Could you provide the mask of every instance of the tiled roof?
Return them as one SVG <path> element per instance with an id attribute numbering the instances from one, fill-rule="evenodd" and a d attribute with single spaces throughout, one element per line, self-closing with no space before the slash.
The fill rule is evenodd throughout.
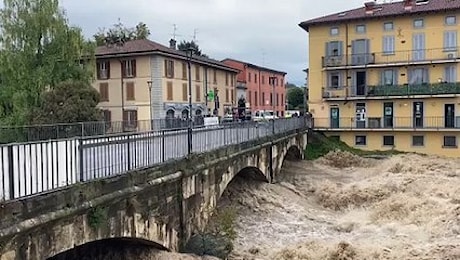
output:
<path id="1" fill-rule="evenodd" d="M 135 40 L 126 42 L 123 46 L 117 47 L 100 46 L 96 48 L 96 53 L 95 51 L 96 58 L 105 58 L 121 56 L 147 55 L 155 53 L 164 55 L 169 56 L 174 56 L 178 58 L 186 60 L 187 56 L 186 52 L 175 49 L 170 48 L 156 42 L 149 40 L 145 39 L 143 40 Z M 217 66 L 231 71 L 237 72 L 239 71 L 217 60 L 212 59 L 203 57 L 192 56 L 192 60 L 195 62 L 199 62 Z"/>
<path id="2" fill-rule="evenodd" d="M 279 71 L 269 68 L 256 65 L 246 62 L 233 59 L 229 58 L 227 58 L 221 61 L 223 62 L 227 60 L 232 61 L 243 64 L 247 65 L 249 67 L 256 68 L 256 69 L 268 71 L 280 74 L 286 75 L 288 73 L 280 71 Z"/>
<path id="3" fill-rule="evenodd" d="M 308 31 L 310 26 L 319 24 L 332 23 L 338 23 L 346 21 L 365 19 L 381 18 L 385 17 L 417 14 L 430 12 L 453 11 L 460 10 L 460 0 L 430 0 L 423 4 L 415 4 L 416 0 L 411 0 L 411 8 L 408 10 L 405 9 L 405 1 L 394 2 L 394 3 L 375 4 L 372 14 L 366 13 L 366 8 L 365 6 L 355 9 L 349 10 L 305 21 L 298 25 L 307 31 Z"/>

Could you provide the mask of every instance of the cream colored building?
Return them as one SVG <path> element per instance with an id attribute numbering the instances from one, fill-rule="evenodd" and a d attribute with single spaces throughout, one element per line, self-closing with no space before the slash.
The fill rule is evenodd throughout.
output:
<path id="1" fill-rule="evenodd" d="M 137 121 L 149 122 L 151 119 L 187 117 L 189 105 L 188 57 L 186 52 L 177 50 L 173 39 L 168 47 L 149 40 L 136 40 L 125 43 L 123 47 L 98 47 L 96 51 L 96 79 L 92 85 L 100 92 L 101 100 L 99 106 L 104 112 L 106 121 L 125 121 L 129 125 L 133 126 L 137 125 Z M 215 60 L 192 55 L 191 61 L 192 97 L 192 116 L 203 116 L 214 112 L 217 105 L 218 116 L 223 116 L 225 108 L 230 107 L 236 103 L 236 95 L 235 91 L 237 70 Z M 207 100 L 207 93 L 217 90 L 218 102 Z"/>

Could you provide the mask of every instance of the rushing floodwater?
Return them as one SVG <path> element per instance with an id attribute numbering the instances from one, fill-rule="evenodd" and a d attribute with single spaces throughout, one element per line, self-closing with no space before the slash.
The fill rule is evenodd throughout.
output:
<path id="1" fill-rule="evenodd" d="M 235 242 L 235 249 L 229 259 L 253 260 L 264 259 L 282 260 L 286 259 L 344 259 L 460 259 L 460 160 L 412 155 L 401 155 L 379 161 L 359 158 L 348 154 L 337 153 L 315 162 L 285 162 L 279 182 L 275 185 L 238 178 L 232 182 L 219 203 L 236 208 L 238 212 L 237 229 L 238 236 Z M 144 251 L 140 254 L 135 250 L 124 251 L 125 259 L 211 259 L 182 254 L 161 253 Z M 332 166 L 355 166 L 350 168 L 336 168 Z"/>

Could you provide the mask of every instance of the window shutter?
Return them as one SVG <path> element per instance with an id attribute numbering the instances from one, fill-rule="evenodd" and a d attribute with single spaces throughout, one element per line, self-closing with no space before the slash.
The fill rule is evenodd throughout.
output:
<path id="1" fill-rule="evenodd" d="M 331 55 L 330 44 L 330 42 L 326 42 L 325 45 L 325 54 L 326 54 L 325 56 L 327 57 Z"/>
<path id="2" fill-rule="evenodd" d="M 167 100 L 173 100 L 173 83 L 171 82 L 167 82 Z"/>
<path id="3" fill-rule="evenodd" d="M 182 64 L 182 75 L 183 73 L 182 77 L 183 79 L 187 79 L 187 65 L 184 61 Z"/>
<path id="4" fill-rule="evenodd" d="M 132 117 L 131 119 L 134 126 L 135 127 L 137 127 L 138 119 L 138 115 L 137 110 L 133 110 L 135 111 L 132 111 Z"/>
<path id="5" fill-rule="evenodd" d="M 122 69 L 121 67 L 122 77 L 126 77 L 126 61 L 122 61 L 121 63 Z"/>
<path id="6" fill-rule="evenodd" d="M 126 100 L 131 100 L 129 101 L 135 100 L 135 95 L 134 82 L 128 82 L 126 83 L 126 87 L 127 91 L 126 89 L 127 95 Z"/>
<path id="7" fill-rule="evenodd" d="M 196 101 L 199 102 L 201 101 L 201 89 L 200 85 L 196 85 Z"/>
<path id="8" fill-rule="evenodd" d="M 97 62 L 97 67 L 96 65 L 97 73 L 97 79 L 98 79 L 102 78 L 100 77 L 101 63 L 99 62 Z"/>
<path id="9" fill-rule="evenodd" d="M 393 72 L 393 83 L 394 85 L 398 85 L 398 69 L 394 69 Z"/>
<path id="10" fill-rule="evenodd" d="M 136 59 L 132 59 L 134 60 L 131 60 L 132 64 L 132 76 L 135 77 L 136 77 Z"/>
<path id="11" fill-rule="evenodd" d="M 165 73 L 164 76 L 167 77 L 168 77 L 168 68 L 167 61 L 165 58 L 164 63 L 164 69 Z"/>
<path id="12" fill-rule="evenodd" d="M 343 55 L 343 43 L 342 41 L 338 41 L 338 55 L 341 56 Z"/>
<path id="13" fill-rule="evenodd" d="M 110 79 L 110 61 L 107 61 L 106 65 L 107 67 L 107 79 Z"/>
<path id="14" fill-rule="evenodd" d="M 99 85 L 100 101 L 109 101 L 108 84 L 109 83 L 100 83 Z"/>
<path id="15" fill-rule="evenodd" d="M 128 115 L 129 111 L 125 111 L 127 110 L 123 111 L 123 121 L 126 122 L 128 121 Z"/>
<path id="16" fill-rule="evenodd" d="M 182 91 L 183 101 L 187 101 L 188 96 L 188 92 L 187 85 L 188 84 L 184 83 L 183 84 L 182 88 L 183 87 Z"/>

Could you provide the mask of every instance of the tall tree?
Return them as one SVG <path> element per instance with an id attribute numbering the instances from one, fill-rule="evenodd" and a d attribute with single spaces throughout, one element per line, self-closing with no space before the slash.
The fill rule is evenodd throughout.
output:
<path id="1" fill-rule="evenodd" d="M 129 41 L 141 39 L 147 39 L 150 35 L 150 31 L 146 24 L 142 22 L 138 23 L 135 28 L 129 28 L 125 26 L 119 18 L 118 23 L 113 25 L 113 27 L 107 30 L 104 28 L 100 28 L 98 32 L 93 36 L 98 46 L 109 45 L 107 46 L 112 46 L 116 45 L 120 46 Z"/>
<path id="2" fill-rule="evenodd" d="M 178 49 L 182 51 L 187 51 L 191 49 L 195 50 L 193 54 L 199 56 L 208 58 L 208 56 L 207 55 L 202 53 L 201 48 L 200 50 L 199 45 L 192 40 L 193 41 L 181 41 L 178 45 Z"/>
<path id="3" fill-rule="evenodd" d="M 97 108 L 100 98 L 98 91 L 89 84 L 85 82 L 67 81 L 57 85 L 51 90 L 43 94 L 43 103 L 33 111 L 34 124 L 43 124 L 59 122 L 69 122 L 67 123 L 90 121 L 97 121 L 101 119 L 101 111 Z"/>
<path id="4" fill-rule="evenodd" d="M 47 90 L 53 89 L 56 84 L 65 80 L 72 79 L 89 82 L 92 77 L 92 66 L 82 66 L 80 62 L 83 56 L 92 61 L 95 47 L 89 42 L 85 41 L 80 29 L 69 25 L 63 10 L 59 6 L 59 0 L 3 0 L 3 7 L 0 11 L 0 27 L 1 33 L 0 44 L 2 48 L 0 55 L 0 74 L 1 78 L 0 99 L 0 117 L 3 124 L 20 124 L 29 123 L 31 119 L 31 111 L 42 103 L 42 94 Z"/>
<path id="5" fill-rule="evenodd" d="M 295 87 L 293 87 L 288 89 L 287 93 L 288 105 L 288 109 L 297 109 L 304 108 L 304 100 L 305 88 Z"/>

